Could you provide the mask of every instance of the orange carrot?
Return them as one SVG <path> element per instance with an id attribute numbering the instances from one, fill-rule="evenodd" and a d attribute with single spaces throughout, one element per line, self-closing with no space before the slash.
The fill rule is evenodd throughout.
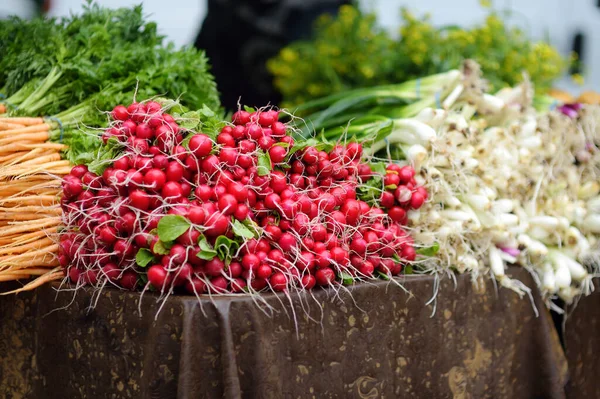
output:
<path id="1" fill-rule="evenodd" d="M 10 130 L 24 128 L 25 126 L 26 125 L 18 124 L 14 123 L 0 122 L 0 131 Z"/>
<path id="2" fill-rule="evenodd" d="M 29 126 L 22 128 L 5 131 L 0 132 L 0 137 L 9 137 L 17 135 L 27 134 L 32 133 L 47 132 L 51 130 L 51 125 L 45 123 Z"/>
<path id="3" fill-rule="evenodd" d="M 9 123 L 19 124 L 27 126 L 43 124 L 44 123 L 44 119 L 39 117 L 0 117 L 0 122 Z"/>

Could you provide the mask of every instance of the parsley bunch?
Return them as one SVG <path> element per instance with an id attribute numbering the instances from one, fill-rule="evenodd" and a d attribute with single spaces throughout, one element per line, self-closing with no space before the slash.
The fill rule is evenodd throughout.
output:
<path id="1" fill-rule="evenodd" d="M 0 102 L 4 102 L 11 115 L 53 116 L 60 121 L 60 140 L 76 140 L 75 147 L 82 147 L 81 152 L 97 145 L 97 137 L 84 137 L 76 131 L 76 126 L 101 127 L 106 126 L 107 118 L 100 110 L 108 110 L 121 103 L 131 103 L 134 98 L 140 101 L 159 95 L 177 98 L 182 105 L 191 109 L 199 109 L 205 105 L 216 111 L 220 106 L 218 92 L 204 52 L 191 47 L 177 49 L 158 34 L 156 24 L 146 20 L 141 6 L 130 8 L 109 9 L 88 1 L 82 14 L 61 19 L 39 18 L 28 20 L 13 18 L 0 22 Z"/>

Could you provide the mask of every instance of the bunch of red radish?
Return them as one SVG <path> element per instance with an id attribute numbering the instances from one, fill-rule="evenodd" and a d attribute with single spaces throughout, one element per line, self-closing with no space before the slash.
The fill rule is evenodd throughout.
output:
<path id="1" fill-rule="evenodd" d="M 293 290 L 340 284 L 355 280 L 399 275 L 404 264 L 415 260 L 416 254 L 413 241 L 403 227 L 407 220 L 406 210 L 419 208 L 427 198 L 426 190 L 416 185 L 413 168 L 389 165 L 382 183 L 380 200 L 368 203 L 357 198 L 357 189 L 376 177 L 367 163 L 361 163 L 362 147 L 357 143 L 335 146 L 328 152 L 295 144 L 285 124 L 278 120 L 278 111 L 235 112 L 233 121 L 216 134 L 214 140 L 206 134 L 183 131 L 173 117 L 162 110 L 159 103 L 148 102 L 116 107 L 112 110 L 113 124 L 104 134 L 105 139 L 116 137 L 124 150 L 99 177 L 82 165 L 76 166 L 64 180 L 62 205 L 65 228 L 60 237 L 59 259 L 71 281 L 81 285 L 103 286 L 109 284 L 128 289 L 150 287 L 161 292 L 185 291 L 189 294 Z"/>

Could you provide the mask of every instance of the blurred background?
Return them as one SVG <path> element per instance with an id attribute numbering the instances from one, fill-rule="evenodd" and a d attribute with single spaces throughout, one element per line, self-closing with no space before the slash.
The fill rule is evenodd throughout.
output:
<path id="1" fill-rule="evenodd" d="M 554 85 L 577 96 L 583 90 L 599 88 L 600 84 L 600 68 L 594 67 L 600 59 L 600 46 L 593 45 L 593 37 L 600 37 L 600 0 L 573 0 L 569 1 L 551 0 L 499 0 L 483 2 L 479 0 L 421 0 L 417 1 L 387 0 L 367 0 L 359 2 L 361 9 L 376 12 L 380 24 L 394 34 L 398 33 L 400 8 L 404 5 L 418 16 L 429 12 L 433 24 L 437 26 L 456 25 L 467 27 L 483 22 L 489 10 L 482 7 L 480 3 L 491 3 L 492 9 L 501 12 L 507 24 L 518 26 L 533 40 L 545 40 L 558 49 L 562 55 L 567 56 L 574 51 L 579 54 L 581 69 L 577 70 L 583 77 L 583 83 L 576 83 L 567 74 Z M 97 0 L 100 5 L 111 7 L 120 7 L 143 3 L 145 10 L 158 24 L 159 30 L 177 45 L 195 44 L 207 49 L 207 53 L 215 67 L 214 71 L 220 88 L 227 95 L 227 80 L 223 77 L 228 74 L 230 83 L 240 86 L 238 82 L 230 82 L 233 64 L 241 65 L 237 47 L 225 47 L 230 54 L 222 57 L 224 47 L 215 45 L 217 41 L 223 39 L 215 35 L 216 29 L 197 37 L 211 6 L 213 15 L 213 28 L 218 25 L 238 26 L 240 19 L 227 18 L 231 5 L 235 4 L 241 16 L 245 11 L 263 34 L 271 29 L 276 40 L 271 40 L 261 51 L 272 56 L 281 47 L 291 40 L 310 35 L 311 20 L 323 12 L 333 12 L 341 4 L 348 1 L 248 0 L 142 0 Z M 13 14 L 27 18 L 44 11 L 50 16 L 60 16 L 81 12 L 83 0 L 1 0 L 0 5 L 0 18 Z M 275 23 L 278 17 L 276 13 L 270 12 L 286 2 L 306 12 L 302 15 L 295 13 L 292 19 Z M 257 80 L 268 80 L 268 71 L 255 63 L 252 67 L 245 64 L 245 68 L 254 70 L 245 76 L 240 76 L 241 81 L 251 79 L 254 75 Z M 277 101 L 267 89 L 263 87 L 264 95 L 258 94 L 257 103 L 264 99 Z M 238 30 L 228 39 L 235 41 L 235 36 L 242 38 L 249 35 L 246 31 Z M 294 30 L 281 32 L 282 26 L 293 26 Z M 224 98 L 224 103 L 232 103 L 233 98 Z M 247 86 L 238 96 L 251 89 Z M 260 88 L 255 87 L 251 90 L 260 92 Z M 216 57 L 224 58 L 221 62 Z M 214 49 L 209 48 L 212 42 Z M 266 21 L 258 21 L 264 17 Z"/>

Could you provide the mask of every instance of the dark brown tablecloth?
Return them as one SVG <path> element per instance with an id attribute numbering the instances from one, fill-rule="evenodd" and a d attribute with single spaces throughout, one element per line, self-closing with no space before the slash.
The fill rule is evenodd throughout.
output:
<path id="1" fill-rule="evenodd" d="M 564 325 L 564 339 L 566 356 L 568 361 L 570 378 L 567 387 L 567 394 L 569 399 L 577 399 L 600 398 L 600 378 L 599 374 L 600 366 L 600 292 L 596 291 L 589 296 L 580 298 L 577 304 L 567 308 L 566 321 Z M 600 286 L 600 278 L 594 281 L 596 287 Z"/>
<path id="2" fill-rule="evenodd" d="M 204 298 L 199 305 L 197 298 L 177 297 L 169 299 L 155 319 L 159 304 L 154 296 L 147 294 L 139 307 L 138 294 L 106 290 L 98 298 L 82 290 L 75 297 L 69 292 L 56 293 L 53 286 L 47 286 L 34 293 L 0 298 L 0 392 L 7 398 L 349 398 L 529 398 L 564 398 L 567 370 L 565 359 L 549 315 L 535 295 L 540 316 L 536 317 L 530 302 L 505 289 L 496 292 L 491 282 L 473 288 L 469 276 L 458 277 L 456 285 L 446 278 L 439 287 L 435 313 L 432 317 L 433 305 L 425 305 L 434 291 L 433 277 L 409 276 L 403 285 L 414 294 L 411 298 L 400 288 L 386 282 L 352 287 L 350 296 L 347 292 L 315 291 L 313 297 L 294 298 L 292 308 L 286 296 L 266 295 L 264 301 L 274 309 L 272 314 L 246 297 Z M 535 285 L 526 273 L 518 268 L 515 273 L 531 286 Z M 96 300 L 94 310 L 89 309 L 91 299 Z"/>

